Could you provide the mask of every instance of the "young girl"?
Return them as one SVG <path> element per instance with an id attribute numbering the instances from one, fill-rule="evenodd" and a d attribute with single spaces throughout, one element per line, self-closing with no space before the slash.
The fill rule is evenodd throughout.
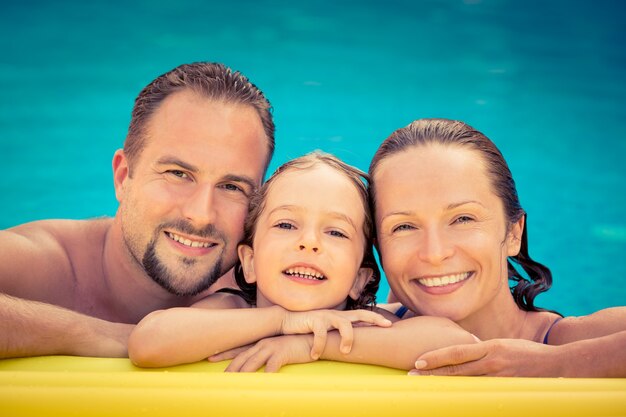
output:
<path id="1" fill-rule="evenodd" d="M 474 338 L 447 319 L 420 317 L 392 329 L 390 320 L 371 310 L 380 279 L 371 244 L 373 229 L 364 173 L 327 154 L 313 153 L 287 163 L 280 167 L 252 199 L 245 227 L 245 240 L 238 247 L 240 263 L 236 268 L 236 275 L 241 291 L 223 292 L 211 295 L 189 308 L 175 308 L 151 313 L 138 324 L 129 339 L 129 358 L 139 366 L 167 366 L 198 361 L 243 346 L 271 336 L 297 334 L 302 337 L 277 339 L 262 346 L 276 346 L 276 355 L 266 348 L 262 357 L 257 355 L 243 367 L 230 368 L 234 370 L 254 370 L 271 361 L 266 370 L 276 370 L 285 363 L 306 362 L 320 358 L 365 362 L 411 369 L 416 354 L 451 344 L 471 342 Z M 391 359 L 386 353 L 400 343 L 392 335 L 408 337 L 406 331 L 420 332 L 421 342 L 412 337 L 406 353 L 400 356 L 395 350 Z M 378 327 L 351 327 L 357 321 Z M 327 343 L 327 332 L 331 329 L 331 340 Z M 353 338 L 359 339 L 353 350 Z"/>

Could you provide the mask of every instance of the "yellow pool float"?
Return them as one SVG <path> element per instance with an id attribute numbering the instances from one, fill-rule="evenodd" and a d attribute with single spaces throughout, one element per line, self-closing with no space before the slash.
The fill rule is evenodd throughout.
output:
<path id="1" fill-rule="evenodd" d="M 544 416 L 626 416 L 626 379 L 502 378 L 478 377 L 410 377 L 403 371 L 374 366 L 349 364 L 322 361 L 284 367 L 278 374 L 252 373 L 244 374 L 224 373 L 227 362 L 215 363 L 204 362 L 161 369 L 142 369 L 135 367 L 126 359 L 50 356 L 0 360 L 0 417 L 36 416 L 237 416 L 316 416 L 436 416 L 440 415 L 529 417 Z"/>

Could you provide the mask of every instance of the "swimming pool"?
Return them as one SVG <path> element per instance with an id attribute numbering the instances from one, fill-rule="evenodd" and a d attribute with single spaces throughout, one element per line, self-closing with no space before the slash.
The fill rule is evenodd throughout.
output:
<path id="1" fill-rule="evenodd" d="M 5 165 L 0 187 L 4 203 L 0 209 L 0 228 L 42 218 L 84 218 L 115 214 L 110 162 L 114 150 L 122 145 L 135 95 L 149 80 L 181 63 L 202 60 L 220 61 L 243 72 L 265 92 L 274 105 L 277 128 L 277 152 L 271 167 L 314 149 L 323 149 L 365 170 L 378 143 L 392 131 L 419 117 L 447 117 L 465 120 L 492 138 L 504 152 L 517 181 L 522 203 L 528 211 L 531 255 L 552 268 L 555 283 L 549 294 L 538 298 L 538 304 L 569 314 L 583 314 L 608 306 L 626 304 L 622 277 L 626 275 L 626 191 L 626 167 L 621 158 L 626 154 L 626 30 L 623 26 L 624 8 L 618 2 L 598 1 L 591 3 L 488 0 L 406 1 L 277 1 L 265 6 L 260 1 L 207 2 L 184 0 L 178 2 L 66 1 L 3 5 L 0 15 L 0 147 Z"/>

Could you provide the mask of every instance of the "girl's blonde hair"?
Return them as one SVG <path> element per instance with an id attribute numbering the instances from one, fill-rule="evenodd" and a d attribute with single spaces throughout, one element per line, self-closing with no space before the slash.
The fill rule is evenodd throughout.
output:
<path id="1" fill-rule="evenodd" d="M 268 192 L 272 185 L 280 175 L 292 170 L 302 170 L 309 169 L 319 164 L 324 164 L 343 174 L 353 183 L 361 198 L 365 215 L 363 230 L 365 241 L 364 256 L 361 264 L 361 268 L 370 268 L 373 272 L 372 278 L 365 286 L 358 300 L 348 297 L 346 309 L 358 309 L 375 305 L 375 297 L 380 283 L 380 271 L 373 252 L 373 242 L 374 230 L 372 214 L 369 204 L 369 194 L 368 190 L 369 176 L 364 172 L 345 163 L 333 155 L 319 151 L 315 151 L 300 157 L 289 161 L 279 167 L 272 175 L 255 193 L 251 199 L 247 217 L 244 224 L 244 237 L 241 243 L 252 247 L 258 219 L 265 208 Z M 246 283 L 240 261 L 235 265 L 235 277 L 240 290 L 235 292 L 251 305 L 256 305 L 256 284 Z"/>

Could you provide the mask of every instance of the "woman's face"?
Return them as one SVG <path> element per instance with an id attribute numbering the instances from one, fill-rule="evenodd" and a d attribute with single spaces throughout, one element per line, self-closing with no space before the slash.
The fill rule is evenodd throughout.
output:
<path id="1" fill-rule="evenodd" d="M 382 160 L 375 172 L 373 179 L 376 189 L 376 220 L 381 260 L 391 288 L 400 301 L 418 314 L 448 317 L 457 322 L 462 322 L 480 311 L 497 311 L 500 303 L 511 297 L 508 285 L 506 257 L 515 255 L 519 250 L 523 220 L 513 225 L 508 234 L 502 202 L 493 192 L 481 155 L 476 151 L 459 146 L 430 145 L 411 148 Z"/>

